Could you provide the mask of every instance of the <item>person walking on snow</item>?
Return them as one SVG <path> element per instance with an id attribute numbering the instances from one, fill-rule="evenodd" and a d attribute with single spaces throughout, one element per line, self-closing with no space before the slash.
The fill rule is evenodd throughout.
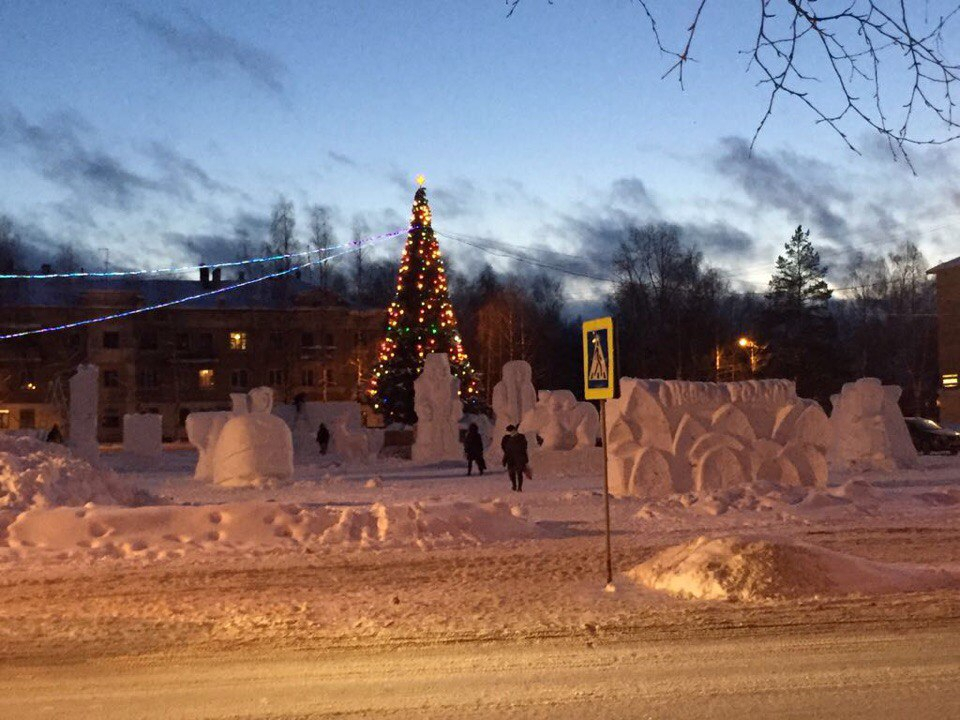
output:
<path id="1" fill-rule="evenodd" d="M 475 462 L 481 477 L 486 469 L 485 461 L 483 455 L 483 441 L 476 423 L 471 423 L 466 434 L 464 441 L 464 449 L 467 462 L 467 476 L 472 475 L 472 467 Z"/>
<path id="2" fill-rule="evenodd" d="M 321 423 L 318 429 L 316 439 L 319 446 L 321 455 L 326 455 L 328 448 L 330 437 L 329 431 L 324 423 Z"/>
<path id="3" fill-rule="evenodd" d="M 501 440 L 501 447 L 503 451 L 503 464 L 507 468 L 513 490 L 522 493 L 523 477 L 529 461 L 527 451 L 527 441 L 524 435 L 520 434 L 515 425 L 509 425 L 506 429 L 509 433 Z"/>

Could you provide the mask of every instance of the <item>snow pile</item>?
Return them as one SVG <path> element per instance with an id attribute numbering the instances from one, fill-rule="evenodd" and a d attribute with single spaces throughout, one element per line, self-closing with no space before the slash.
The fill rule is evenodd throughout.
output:
<path id="1" fill-rule="evenodd" d="M 570 390 L 541 390 L 538 395 L 538 401 L 535 406 L 524 413 L 519 429 L 523 434 L 540 436 L 543 450 L 577 450 L 594 448 L 600 433 L 599 415 L 595 407 L 589 402 L 579 402 Z"/>
<path id="2" fill-rule="evenodd" d="M 826 450 L 830 443 L 830 422 L 817 403 L 797 398 L 794 383 L 783 379 L 729 383 L 708 383 L 621 378 L 621 397 L 608 402 L 608 437 L 610 456 L 610 485 L 612 494 L 655 497 L 693 490 L 706 493 L 759 484 L 794 485 L 824 487 L 827 481 Z"/>
<path id="3" fill-rule="evenodd" d="M 136 500 L 133 491 L 121 483 L 112 471 L 96 468 L 85 460 L 77 457 L 61 445 L 46 443 L 28 437 L 11 437 L 0 433 L 0 509 L 21 510 L 33 507 L 76 506 L 91 502 L 102 504 L 131 504 Z"/>
<path id="4" fill-rule="evenodd" d="M 917 461 L 917 453 L 911 439 L 898 404 L 902 389 L 897 386 L 885 386 L 876 378 L 861 378 L 855 382 L 844 384 L 840 394 L 831 396 L 833 411 L 830 419 L 834 441 L 830 451 L 830 459 L 833 464 L 846 469 L 891 471 L 896 469 L 913 467 Z"/>
<path id="5" fill-rule="evenodd" d="M 429 353 L 426 357 L 422 373 L 414 382 L 414 409 L 417 415 L 416 437 L 412 450 L 413 462 L 429 463 L 451 460 L 462 460 L 464 452 L 459 437 L 458 425 L 462 414 L 462 406 L 459 395 L 460 380 L 451 373 L 448 358 L 445 353 Z"/>
<path id="6" fill-rule="evenodd" d="M 960 586 L 960 574 L 930 566 L 881 563 L 801 543 L 775 539 L 729 536 L 712 539 L 701 537 L 691 542 L 667 548 L 628 572 L 629 577 L 645 586 L 687 598 L 718 600 L 757 601 L 771 599 L 786 599 L 828 595 L 873 594 L 927 590 Z"/>
<path id="7" fill-rule="evenodd" d="M 258 500 L 240 503 L 199 506 L 155 506 L 135 508 L 102 507 L 34 509 L 21 514 L 8 528 L 8 542 L 11 548 L 71 552 L 86 552 L 115 557 L 159 557 L 191 550 L 222 550 L 288 546 L 355 546 L 375 548 L 415 546 L 423 548 L 492 542 L 539 536 L 539 528 L 520 517 L 520 511 L 504 502 L 427 504 L 415 503 L 388 505 L 377 503 L 365 506 L 321 506 L 272 503 Z"/>
<path id="8" fill-rule="evenodd" d="M 213 479 L 216 484 L 233 487 L 244 486 L 259 486 L 288 480 L 293 474 L 293 448 L 291 431 L 283 420 L 271 413 L 273 401 L 273 389 L 268 387 L 258 387 L 249 392 L 249 412 L 236 414 L 228 420 L 219 433 L 213 457 Z"/>

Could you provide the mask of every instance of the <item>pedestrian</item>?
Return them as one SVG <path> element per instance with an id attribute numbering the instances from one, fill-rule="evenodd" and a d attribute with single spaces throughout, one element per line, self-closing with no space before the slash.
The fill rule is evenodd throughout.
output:
<path id="1" fill-rule="evenodd" d="M 472 475 L 472 467 L 475 462 L 480 475 L 482 476 L 486 468 L 483 452 L 484 452 L 483 441 L 476 423 L 471 423 L 468 428 L 464 441 L 464 449 L 467 462 L 467 476 Z"/>
<path id="2" fill-rule="evenodd" d="M 47 442 L 56 443 L 63 443 L 63 436 L 58 424 L 55 423 L 51 428 L 48 433 L 46 438 Z"/>
<path id="3" fill-rule="evenodd" d="M 321 455 L 326 455 L 330 439 L 330 434 L 325 424 L 321 422 L 317 432 L 316 440 L 320 448 Z"/>
<path id="4" fill-rule="evenodd" d="M 520 434 L 515 425 L 508 425 L 506 429 L 508 433 L 501 441 L 501 447 L 503 451 L 503 464 L 507 468 L 513 491 L 522 492 L 524 473 L 529 472 L 528 467 L 527 441 L 524 435 Z"/>

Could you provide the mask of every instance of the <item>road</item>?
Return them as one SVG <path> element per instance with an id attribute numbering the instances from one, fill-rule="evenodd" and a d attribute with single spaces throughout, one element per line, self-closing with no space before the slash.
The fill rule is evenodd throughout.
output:
<path id="1" fill-rule="evenodd" d="M 258 651 L 204 654 L 172 653 L 81 661 L 59 665 L 6 664 L 0 680 L 0 717 L 10 720 L 47 718 L 85 720 L 269 718 L 275 720 L 339 717 L 455 718 L 516 717 L 543 718 L 762 718 L 960 718 L 960 625 L 946 623 L 913 631 L 834 629 L 827 633 L 747 635 L 733 630 L 726 638 L 587 640 L 583 637 L 523 642 L 512 641 L 265 653 Z"/>

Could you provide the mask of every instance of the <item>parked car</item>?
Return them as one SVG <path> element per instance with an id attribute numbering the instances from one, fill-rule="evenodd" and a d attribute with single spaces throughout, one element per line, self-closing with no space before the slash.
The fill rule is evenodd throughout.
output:
<path id="1" fill-rule="evenodd" d="M 942 427 L 934 421 L 919 417 L 907 417 L 905 420 L 914 445 L 919 453 L 948 452 L 955 456 L 960 450 L 960 433 Z"/>

